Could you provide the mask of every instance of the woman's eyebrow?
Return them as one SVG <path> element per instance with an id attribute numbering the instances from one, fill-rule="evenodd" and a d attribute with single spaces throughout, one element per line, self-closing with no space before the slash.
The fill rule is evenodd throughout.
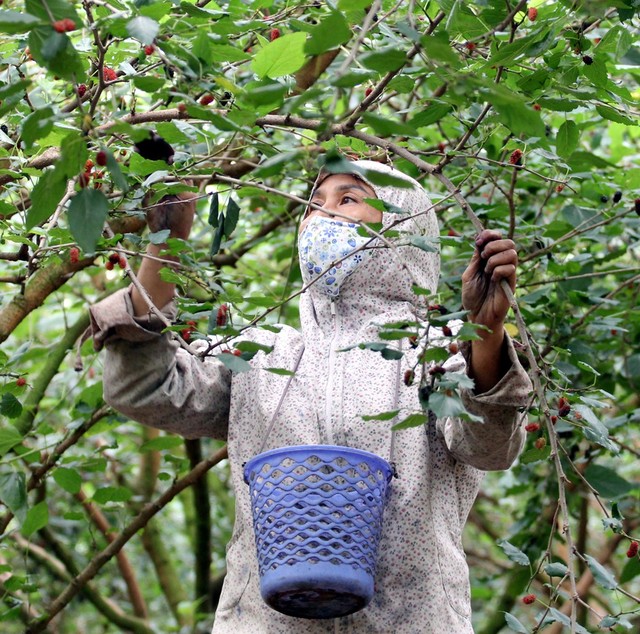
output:
<path id="1" fill-rule="evenodd" d="M 350 184 L 345 184 L 337 186 L 336 189 L 337 192 L 342 192 L 354 190 L 358 190 L 363 192 L 368 196 L 372 195 L 376 196 L 370 192 L 362 186 L 356 183 L 352 183 Z M 324 195 L 324 190 L 320 187 L 312 193 L 311 199 Z"/>

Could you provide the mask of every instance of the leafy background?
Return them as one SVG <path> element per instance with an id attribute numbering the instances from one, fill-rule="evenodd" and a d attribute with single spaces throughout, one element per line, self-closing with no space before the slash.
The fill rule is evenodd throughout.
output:
<path id="1" fill-rule="evenodd" d="M 517 314 L 509 328 L 530 350 L 526 360 L 537 385 L 527 420 L 530 431 L 524 455 L 511 471 L 489 475 L 465 532 L 476 632 L 636 631 L 640 625 L 637 541 L 640 532 L 638 458 L 640 363 L 639 262 L 640 168 L 638 162 L 639 1 L 364 1 L 305 2 L 114 1 L 4 0 L 0 9 L 0 261 L 0 373 L 1 625 L 3 632 L 208 632 L 219 592 L 233 512 L 224 448 L 211 440 L 188 441 L 141 427 L 107 408 L 102 401 L 101 358 L 81 336 L 88 325 L 87 306 L 130 282 L 148 242 L 164 238 L 145 232 L 144 206 L 165 194 L 190 188 L 200 196 L 193 240 L 169 243 L 183 267 L 164 273 L 183 288 L 176 337 L 233 333 L 252 322 L 297 324 L 295 291 L 301 286 L 295 250 L 296 224 L 320 159 L 342 156 L 387 160 L 421 180 L 436 202 L 442 230 L 443 273 L 438 302 L 454 312 L 460 304 L 459 280 L 479 224 L 515 237 L 521 250 Z M 154 130 L 175 147 L 175 163 L 144 160 L 132 148 Z M 252 350 L 224 356 L 237 372 Z M 217 326 L 220 306 L 228 306 L 231 322 Z M 126 258 L 126 271 L 107 262 L 113 253 Z"/>

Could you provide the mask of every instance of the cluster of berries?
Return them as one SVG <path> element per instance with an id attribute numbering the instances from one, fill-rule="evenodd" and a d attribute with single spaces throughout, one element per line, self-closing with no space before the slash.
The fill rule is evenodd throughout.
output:
<path id="1" fill-rule="evenodd" d="M 84 172 L 79 175 L 78 182 L 81 188 L 86 188 L 89 184 L 92 178 L 94 179 L 94 189 L 101 189 L 102 185 L 101 181 L 104 176 L 104 172 L 101 170 L 93 171 L 94 165 L 96 164 L 103 168 L 107 162 L 107 155 L 105 151 L 99 151 L 96 155 L 96 163 L 93 160 L 89 159 L 85 162 Z"/>
<path id="2" fill-rule="evenodd" d="M 186 327 L 181 330 L 180 333 L 183 340 L 187 342 L 191 339 L 192 334 L 197 325 L 196 321 L 191 320 L 186 322 Z"/>
<path id="3" fill-rule="evenodd" d="M 149 56 L 153 54 L 155 50 L 155 46 L 153 45 L 146 45 L 143 50 L 144 50 L 145 55 Z"/>
<path id="4" fill-rule="evenodd" d="M 117 73 L 114 69 L 105 66 L 103 69 L 103 77 L 104 81 L 115 81 L 117 78 Z"/>
<path id="5" fill-rule="evenodd" d="M 125 269 L 127 265 L 127 261 L 124 255 L 120 254 L 116 252 L 112 252 L 108 257 L 105 267 L 108 270 L 113 270 L 117 264 L 121 269 Z"/>
<path id="6" fill-rule="evenodd" d="M 76 24 L 72 19 L 68 18 L 63 19 L 59 20 L 53 22 L 52 25 L 55 31 L 59 33 L 63 33 L 72 31 L 76 29 Z"/>

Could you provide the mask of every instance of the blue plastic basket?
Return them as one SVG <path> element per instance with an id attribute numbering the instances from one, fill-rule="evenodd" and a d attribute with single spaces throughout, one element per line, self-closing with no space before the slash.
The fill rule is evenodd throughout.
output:
<path id="1" fill-rule="evenodd" d="M 388 462 L 373 453 L 347 447 L 323 445 L 285 447 L 261 453 L 246 463 L 244 478 L 250 489 L 262 597 L 273 609 L 291 616 L 317 619 L 341 617 L 360 610 L 368 604 L 374 594 L 374 576 L 384 508 L 388 495 L 392 469 Z"/>

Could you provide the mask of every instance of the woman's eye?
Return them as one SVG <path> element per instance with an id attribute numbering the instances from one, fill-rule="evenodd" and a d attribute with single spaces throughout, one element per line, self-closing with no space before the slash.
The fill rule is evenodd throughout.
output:
<path id="1" fill-rule="evenodd" d="M 344 205 L 344 203 L 350 204 L 353 203 L 357 203 L 357 200 L 353 198 L 350 196 L 344 196 L 341 201 Z"/>

